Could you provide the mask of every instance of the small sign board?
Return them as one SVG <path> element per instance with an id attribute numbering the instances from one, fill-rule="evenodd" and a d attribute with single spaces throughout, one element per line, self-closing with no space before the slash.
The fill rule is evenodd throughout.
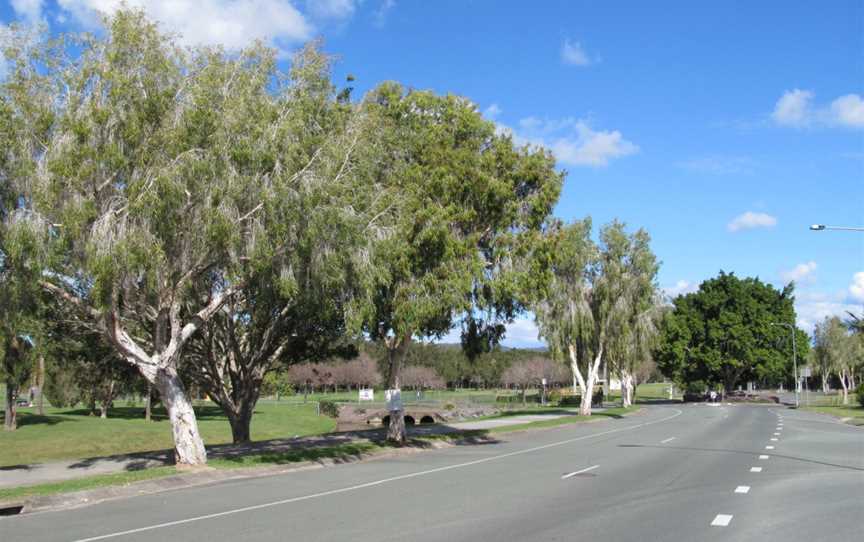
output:
<path id="1" fill-rule="evenodd" d="M 547 380 L 546 378 L 542 378 L 542 385 L 545 386 L 547 385 Z"/>
<path id="2" fill-rule="evenodd" d="M 387 404 L 387 409 L 390 411 L 402 411 L 403 409 L 401 397 L 401 389 L 390 389 L 385 391 L 385 400 Z"/>
<path id="3" fill-rule="evenodd" d="M 359 389 L 359 401 L 374 401 L 374 389 Z"/>
<path id="4" fill-rule="evenodd" d="M 812 376 L 811 373 L 811 368 L 808 366 L 804 366 L 806 367 L 801 368 L 801 376 L 805 378 L 809 378 Z"/>

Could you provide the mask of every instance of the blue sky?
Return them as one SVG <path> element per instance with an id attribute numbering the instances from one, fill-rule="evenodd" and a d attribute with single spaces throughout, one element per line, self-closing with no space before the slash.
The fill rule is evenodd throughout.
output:
<path id="1" fill-rule="evenodd" d="M 132 0 L 189 43 L 221 43 L 237 49 L 253 38 L 263 38 L 285 53 L 285 59 L 306 40 L 323 36 L 327 50 L 337 56 L 336 80 L 352 73 L 359 93 L 384 80 L 395 79 L 411 87 L 461 94 L 473 100 L 484 114 L 521 141 L 550 146 L 568 176 L 556 214 L 565 220 L 591 215 L 598 225 L 617 217 L 634 227 L 647 227 L 662 265 L 659 282 L 669 292 L 687 291 L 723 270 L 760 278 L 780 286 L 792 278 L 797 281 L 799 323 L 808 329 L 825 315 L 864 310 L 864 233 L 807 231 L 810 223 L 864 226 L 864 3 L 859 1 L 809 2 L 770 1 L 750 2 L 554 2 L 359 0 L 296 1 L 278 0 Z M 94 8 L 112 9 L 115 0 L 2 0 L 0 21 L 44 21 L 55 31 L 93 28 Z M 528 319 L 513 324 L 506 345 L 537 345 L 536 332 Z"/>

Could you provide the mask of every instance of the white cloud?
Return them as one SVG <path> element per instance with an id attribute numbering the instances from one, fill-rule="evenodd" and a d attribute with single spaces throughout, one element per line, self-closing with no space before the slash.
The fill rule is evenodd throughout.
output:
<path id="1" fill-rule="evenodd" d="M 776 225 L 777 221 L 776 217 L 770 215 L 765 213 L 756 213 L 749 211 L 735 217 L 727 226 L 728 231 L 732 232 L 736 232 L 741 230 L 758 228 L 763 227 L 772 227 Z"/>
<path id="2" fill-rule="evenodd" d="M 259 39 L 283 50 L 286 44 L 309 39 L 315 29 L 298 10 L 287 0 L 126 0 L 127 5 L 144 9 L 149 16 L 160 23 L 165 30 L 180 34 L 182 43 L 193 45 L 222 45 L 228 50 L 238 50 Z M 84 26 L 92 26 L 98 21 L 97 12 L 114 13 L 122 4 L 121 0 L 58 0 L 58 5 Z"/>
<path id="3" fill-rule="evenodd" d="M 679 280 L 672 286 L 663 288 L 662 290 L 665 295 L 670 298 L 673 299 L 680 295 L 684 295 L 698 291 L 698 285 L 685 280 Z"/>
<path id="4" fill-rule="evenodd" d="M 794 89 L 784 93 L 775 105 L 772 118 L 777 125 L 796 127 L 800 128 L 814 125 L 837 126 L 856 128 L 864 128 L 864 100 L 859 94 L 848 94 L 837 98 L 828 105 L 820 106 L 813 106 L 814 93 L 808 90 Z"/>
<path id="5" fill-rule="evenodd" d="M 777 124 L 789 126 L 802 126 L 806 125 L 810 122 L 812 115 L 810 102 L 815 94 L 811 91 L 795 89 L 790 91 L 786 91 L 776 103 L 772 117 Z"/>
<path id="6" fill-rule="evenodd" d="M 860 314 L 864 308 L 863 304 L 850 303 L 843 291 L 833 294 L 827 294 L 815 292 L 796 292 L 796 300 L 795 307 L 797 318 L 796 322 L 798 326 L 811 333 L 815 325 L 826 318 L 836 316 L 846 320 L 849 312 Z"/>
<path id="7" fill-rule="evenodd" d="M 10 0 L 10 3 L 16 15 L 31 23 L 36 23 L 42 20 L 42 10 L 43 0 Z"/>
<path id="8" fill-rule="evenodd" d="M 493 103 L 484 110 L 483 113 L 484 116 L 489 119 L 495 119 L 502 111 L 500 107 L 495 103 Z"/>
<path id="9" fill-rule="evenodd" d="M 560 51 L 561 60 L 566 64 L 578 66 L 588 66 L 592 64 L 592 60 L 586 52 L 578 42 L 571 42 L 569 39 L 565 39 Z"/>
<path id="10" fill-rule="evenodd" d="M 505 337 L 502 341 L 503 345 L 511 347 L 535 347 L 544 346 L 546 342 L 537 337 L 539 332 L 532 315 L 517 319 L 512 323 L 507 325 Z"/>
<path id="11" fill-rule="evenodd" d="M 545 342 L 538 337 L 538 329 L 533 319 L 534 317 L 532 313 L 527 313 L 513 322 L 505 326 L 505 335 L 500 344 L 510 347 L 537 347 L 544 346 Z M 461 337 L 462 329 L 460 325 L 456 325 L 445 335 L 439 339 L 431 342 L 450 344 L 457 344 L 461 342 Z"/>
<path id="12" fill-rule="evenodd" d="M 853 276 L 853 280 L 848 289 L 851 296 L 853 300 L 859 302 L 864 303 L 864 271 L 856 272 Z"/>
<path id="13" fill-rule="evenodd" d="M 356 8 L 357 2 L 354 0 L 306 0 L 306 8 L 311 16 L 322 19 L 346 19 L 352 16 Z"/>
<path id="14" fill-rule="evenodd" d="M 639 147 L 624 138 L 619 131 L 593 130 L 587 121 L 570 117 L 559 119 L 539 119 L 535 117 L 525 117 L 518 122 L 520 129 L 516 131 L 504 125 L 498 125 L 501 131 L 512 134 L 516 143 L 541 146 L 549 149 L 560 163 L 567 165 L 601 167 L 608 165 L 610 160 L 634 154 L 639 151 Z"/>
<path id="15" fill-rule="evenodd" d="M 831 111 L 834 122 L 843 125 L 853 127 L 864 127 L 864 101 L 860 95 L 854 94 L 850 94 L 838 98 L 833 101 L 831 105 Z"/>
<path id="16" fill-rule="evenodd" d="M 387 17 L 390 11 L 394 8 L 396 4 L 396 0 L 381 0 L 381 3 L 378 9 L 375 11 L 373 19 L 375 26 L 382 27 L 386 23 Z"/>
<path id="17" fill-rule="evenodd" d="M 815 261 L 809 261 L 809 262 L 798 264 L 793 269 L 781 271 L 780 276 L 784 283 L 794 282 L 798 283 L 806 281 L 813 281 L 813 275 L 818 267 Z"/>

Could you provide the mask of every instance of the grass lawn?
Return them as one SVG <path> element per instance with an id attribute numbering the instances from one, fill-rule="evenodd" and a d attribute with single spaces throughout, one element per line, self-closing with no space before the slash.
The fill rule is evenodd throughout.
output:
<path id="1" fill-rule="evenodd" d="M 13 432 L 0 432 L 0 467 L 65 459 L 73 459 L 165 449 L 174 447 L 170 427 L 164 409 L 155 409 L 152 422 L 143 421 L 143 407 L 119 407 L 111 410 L 108 419 L 90 416 L 82 409 L 68 409 L 46 408 L 46 416 L 37 416 L 31 408 L 19 408 L 19 428 Z M 335 429 L 335 420 L 324 416 L 317 416 L 315 404 L 301 405 L 271 404 L 263 403 L 257 407 L 251 428 L 253 440 L 261 440 L 326 433 Z M 196 406 L 196 413 L 203 438 L 206 444 L 231 443 L 231 433 L 229 423 L 217 406 Z"/>
<path id="2" fill-rule="evenodd" d="M 858 405 L 854 403 L 854 396 L 850 396 L 850 405 L 817 406 L 801 407 L 803 409 L 830 415 L 839 418 L 852 418 L 846 422 L 855 425 L 864 425 L 864 407 Z"/>

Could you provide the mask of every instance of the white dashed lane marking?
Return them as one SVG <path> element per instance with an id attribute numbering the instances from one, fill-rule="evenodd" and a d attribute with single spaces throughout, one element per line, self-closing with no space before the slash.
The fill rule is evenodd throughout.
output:
<path id="1" fill-rule="evenodd" d="M 660 442 L 663 444 L 670 442 L 676 438 L 677 437 L 670 437 Z"/>
<path id="2" fill-rule="evenodd" d="M 773 450 L 774 448 L 774 446 L 770 446 L 770 445 L 765 447 L 766 450 Z"/>
<path id="3" fill-rule="evenodd" d="M 762 472 L 762 467 L 751 467 L 750 470 L 751 473 L 757 473 Z"/>
<path id="4" fill-rule="evenodd" d="M 735 493 L 746 494 L 750 491 L 750 486 L 737 486 L 735 490 Z"/>
<path id="5" fill-rule="evenodd" d="M 760 461 L 761 460 L 765 460 L 769 459 L 770 456 L 768 455 L 763 455 L 765 454 L 759 456 Z"/>
<path id="6" fill-rule="evenodd" d="M 577 471 L 566 474 L 561 477 L 562 480 L 570 478 L 576 475 L 590 471 L 599 467 L 599 465 L 595 465 L 590 467 Z"/>
<path id="7" fill-rule="evenodd" d="M 728 526 L 731 521 L 733 516 L 729 514 L 718 514 L 711 523 L 711 526 L 724 526 L 722 527 Z"/>

